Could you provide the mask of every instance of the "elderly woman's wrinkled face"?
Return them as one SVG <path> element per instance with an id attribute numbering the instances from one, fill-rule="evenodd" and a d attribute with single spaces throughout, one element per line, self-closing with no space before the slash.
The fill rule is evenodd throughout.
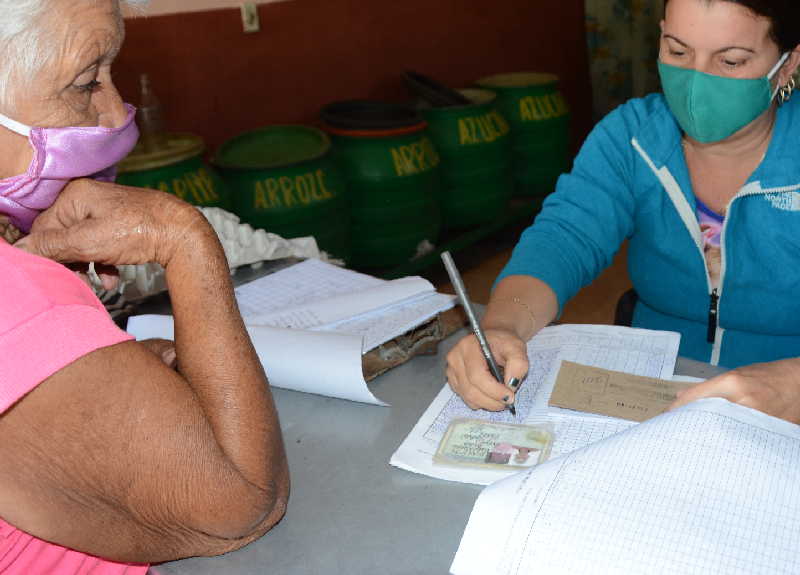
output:
<path id="1" fill-rule="evenodd" d="M 78 126 L 118 126 L 126 117 L 119 95 L 111 82 L 111 67 L 124 39 L 123 22 L 115 0 L 57 0 L 41 21 L 41 25 L 56 50 L 53 60 L 31 82 L 32 93 L 17 95 L 17 110 L 16 119 L 30 125 L 49 127 Z"/>
<path id="2" fill-rule="evenodd" d="M 92 126 L 112 127 L 122 125 L 127 115 L 122 101 L 111 80 L 111 66 L 124 40 L 124 27 L 117 0 L 52 0 L 52 6 L 38 22 L 44 37 L 52 49 L 52 56 L 39 71 L 29 78 L 14 78 L 10 87 L 12 110 L 2 110 L 25 125 L 43 127 Z M 0 141 L 6 160 L 0 162 L 0 178 L 26 171 L 31 158 L 30 148 L 24 138 L 4 132 Z"/>

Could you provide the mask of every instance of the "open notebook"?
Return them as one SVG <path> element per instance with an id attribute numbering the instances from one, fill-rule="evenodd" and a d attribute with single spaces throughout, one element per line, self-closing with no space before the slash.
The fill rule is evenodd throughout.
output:
<path id="1" fill-rule="evenodd" d="M 309 259 L 236 288 L 236 299 L 246 324 L 279 328 L 335 332 L 363 337 L 362 354 L 404 333 L 454 305 L 454 297 L 437 293 L 431 283 L 424 279 L 416 276 L 389 281 L 329 264 L 316 259 Z"/>
<path id="2" fill-rule="evenodd" d="M 441 312 L 454 306 L 453 296 L 438 294 L 427 280 L 417 277 L 388 281 L 331 265 L 315 259 L 309 259 L 236 288 L 236 298 L 249 334 L 271 384 L 278 387 L 366 403 L 386 405 L 375 397 L 367 387 L 362 370 L 362 354 L 421 325 Z M 131 317 L 126 329 L 138 339 L 155 338 L 174 339 L 172 316 L 143 315 Z"/>
<path id="3" fill-rule="evenodd" d="M 487 487 L 477 500 L 450 572 L 456 575 L 580 574 L 677 575 L 800 574 L 800 427 L 721 399 L 704 399 L 679 409 L 663 414 L 620 433 Z"/>

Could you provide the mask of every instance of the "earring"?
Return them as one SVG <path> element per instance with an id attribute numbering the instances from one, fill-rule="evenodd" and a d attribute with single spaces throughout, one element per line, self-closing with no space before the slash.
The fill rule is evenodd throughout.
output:
<path id="1" fill-rule="evenodd" d="M 796 86 L 795 78 L 792 76 L 787 84 L 783 86 L 779 89 L 779 98 L 781 103 L 787 102 L 791 97 L 794 90 Z"/>

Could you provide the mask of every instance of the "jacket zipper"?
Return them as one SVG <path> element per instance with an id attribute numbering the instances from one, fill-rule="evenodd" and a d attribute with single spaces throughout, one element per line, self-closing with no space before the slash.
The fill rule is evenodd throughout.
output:
<path id="1" fill-rule="evenodd" d="M 708 343 L 715 343 L 718 323 L 718 309 L 719 297 L 717 288 L 714 288 L 710 295 L 710 300 L 708 320 L 707 339 Z"/>

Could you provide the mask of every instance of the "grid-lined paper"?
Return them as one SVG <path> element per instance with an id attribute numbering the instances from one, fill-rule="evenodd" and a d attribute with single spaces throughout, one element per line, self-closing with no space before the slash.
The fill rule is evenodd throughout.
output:
<path id="1" fill-rule="evenodd" d="M 459 418 L 478 418 L 486 421 L 512 423 L 553 423 L 555 435 L 552 455 L 568 452 L 613 434 L 634 424 L 620 419 L 566 412 L 551 413 L 547 404 L 554 385 L 561 359 L 652 377 L 670 377 L 673 372 L 679 346 L 680 334 L 615 326 L 565 324 L 543 328 L 528 344 L 529 371 L 525 380 L 516 395 L 516 418 L 508 411 L 492 412 L 472 410 L 448 388 L 442 389 L 390 460 L 391 464 L 400 468 L 442 479 L 486 485 L 514 472 L 442 466 L 433 463 L 432 458 L 450 422 Z"/>
<path id="2" fill-rule="evenodd" d="M 411 277 L 390 281 L 380 279 L 313 259 L 309 259 L 236 288 L 237 301 L 246 325 L 284 328 L 330 331 L 362 337 L 364 353 L 424 323 L 454 305 L 454 297 L 436 293 L 432 285 L 422 278 Z"/>
<path id="3" fill-rule="evenodd" d="M 236 288 L 236 298 L 242 315 L 246 322 L 251 318 L 272 312 L 343 294 L 350 293 L 382 285 L 386 281 L 371 276 L 342 268 L 314 259 L 309 259 Z"/>
<path id="4" fill-rule="evenodd" d="M 654 574 L 674 575 L 800 574 L 800 427 L 719 399 L 706 399 L 674 412 L 668 412 L 607 439 L 490 486 L 479 497 L 451 571 L 457 575 L 582 574 Z"/>

